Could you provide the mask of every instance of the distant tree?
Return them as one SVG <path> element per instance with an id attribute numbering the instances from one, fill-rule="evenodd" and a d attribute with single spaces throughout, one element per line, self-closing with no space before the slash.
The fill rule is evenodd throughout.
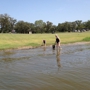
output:
<path id="1" fill-rule="evenodd" d="M 30 25 L 30 23 L 22 21 L 18 21 L 15 26 L 15 28 L 16 32 L 21 33 L 29 33 Z"/>
<path id="2" fill-rule="evenodd" d="M 46 33 L 50 33 L 52 28 L 53 23 L 49 21 L 47 21 L 46 24 Z"/>
<path id="3" fill-rule="evenodd" d="M 84 29 L 89 30 L 90 28 L 90 20 L 86 21 L 87 22 L 82 22 L 82 20 L 78 20 L 71 22 L 70 22 L 66 21 L 68 22 L 58 23 L 57 27 L 56 25 L 53 25 L 53 23 L 49 21 L 45 22 L 42 21 L 44 20 L 37 20 L 33 23 L 27 22 L 22 21 L 24 20 L 20 21 L 17 22 L 17 20 L 11 17 L 7 14 L 0 14 L 0 33 L 6 33 L 14 31 L 14 30 L 18 33 L 30 33 L 28 32 L 37 33 L 48 33 L 63 32 L 71 32 L 75 30 L 75 29 L 78 30 L 82 31 Z"/>
<path id="4" fill-rule="evenodd" d="M 81 30 L 81 28 L 82 20 L 77 20 L 75 21 L 77 26 L 76 28 L 77 30 Z"/>
<path id="5" fill-rule="evenodd" d="M 43 30 L 45 26 L 45 22 L 42 21 L 44 20 L 36 20 L 34 24 L 36 29 L 36 32 L 39 33 L 43 33 L 45 31 Z"/>
<path id="6" fill-rule="evenodd" d="M 0 14 L 0 29 L 1 27 L 0 32 L 4 33 L 7 32 L 11 32 L 12 28 L 13 29 L 16 22 L 16 19 L 14 19 L 8 15 L 6 14 Z"/>
<path id="7" fill-rule="evenodd" d="M 88 28 L 90 31 L 90 20 L 86 21 L 88 22 L 84 22 L 86 23 L 84 24 L 87 30 Z"/>

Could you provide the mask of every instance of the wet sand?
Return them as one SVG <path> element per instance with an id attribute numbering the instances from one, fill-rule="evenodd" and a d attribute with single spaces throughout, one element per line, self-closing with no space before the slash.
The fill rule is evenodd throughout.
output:
<path id="1" fill-rule="evenodd" d="M 62 45 L 62 50 L 61 48 L 60 52 L 56 50 L 52 50 L 51 46 L 45 48 L 41 47 L 33 49 L 29 49 L 13 50 L 0 51 L 0 90 L 89 90 L 90 88 L 90 44 L 69 44 L 65 45 Z"/>

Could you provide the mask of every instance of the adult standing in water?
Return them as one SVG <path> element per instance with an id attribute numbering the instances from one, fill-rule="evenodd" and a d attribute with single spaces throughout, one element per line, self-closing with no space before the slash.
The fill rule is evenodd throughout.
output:
<path id="1" fill-rule="evenodd" d="M 55 43 L 58 50 L 59 48 L 59 51 L 61 46 L 60 43 L 60 39 L 56 33 L 55 35 L 56 39 Z"/>

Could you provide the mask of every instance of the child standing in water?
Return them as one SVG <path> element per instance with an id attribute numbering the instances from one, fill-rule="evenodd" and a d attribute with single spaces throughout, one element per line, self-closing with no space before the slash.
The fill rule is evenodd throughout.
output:
<path id="1" fill-rule="evenodd" d="M 43 49 L 45 52 L 46 48 L 46 40 L 43 40 Z"/>
<path id="2" fill-rule="evenodd" d="M 43 45 L 46 46 L 46 40 L 43 40 Z"/>

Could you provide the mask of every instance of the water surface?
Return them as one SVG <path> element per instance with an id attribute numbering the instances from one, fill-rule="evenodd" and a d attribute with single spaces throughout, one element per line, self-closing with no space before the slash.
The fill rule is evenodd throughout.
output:
<path id="1" fill-rule="evenodd" d="M 60 51 L 60 52 L 56 50 L 52 50 L 52 48 L 50 47 L 46 47 L 46 49 L 45 49 L 42 47 L 35 49 L 20 50 L 16 50 L 0 51 L 0 90 L 90 90 L 90 45 L 88 44 L 84 44 L 86 45 L 63 45 L 61 50 Z"/>

